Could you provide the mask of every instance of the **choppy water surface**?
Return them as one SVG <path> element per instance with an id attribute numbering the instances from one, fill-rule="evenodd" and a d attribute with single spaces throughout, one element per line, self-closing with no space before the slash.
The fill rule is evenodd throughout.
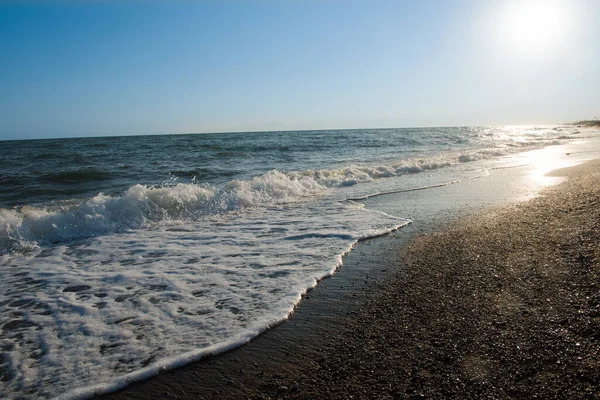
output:
<path id="1" fill-rule="evenodd" d="M 385 234 L 408 223 L 410 215 L 387 215 L 350 200 L 375 194 L 443 184 L 485 173 L 485 160 L 506 160 L 511 154 L 572 140 L 580 136 L 574 127 L 486 127 L 210 134 L 1 142 L 0 151 L 0 397 L 36 397 L 73 396 L 116 387 L 165 368 L 239 345 L 287 317 L 304 292 L 341 265 L 341 257 L 360 239 Z"/>

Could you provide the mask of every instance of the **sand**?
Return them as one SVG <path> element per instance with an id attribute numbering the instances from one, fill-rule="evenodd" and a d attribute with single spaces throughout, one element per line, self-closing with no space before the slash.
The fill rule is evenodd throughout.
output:
<path id="1" fill-rule="evenodd" d="M 554 172 L 568 178 L 565 182 L 547 189 L 538 197 L 525 203 L 478 212 L 442 230 L 405 232 L 359 244 L 344 263 L 355 263 L 343 279 L 334 277 L 324 281 L 303 301 L 293 317 L 240 349 L 175 370 L 166 372 L 145 382 L 136 383 L 105 398 L 250 399 L 447 398 L 490 398 L 591 399 L 600 398 L 600 209 L 600 162 L 590 162 L 581 166 Z"/>

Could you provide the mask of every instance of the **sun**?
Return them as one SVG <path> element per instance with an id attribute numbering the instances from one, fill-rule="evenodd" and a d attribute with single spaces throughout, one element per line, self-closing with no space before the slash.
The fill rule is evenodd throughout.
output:
<path id="1" fill-rule="evenodd" d="M 503 3 L 504 7 L 500 12 L 498 28 L 498 38 L 503 46 L 512 53 L 528 56 L 542 56 L 556 52 L 565 40 L 569 30 L 569 11 L 568 3 L 552 0 L 522 0 L 520 1 L 507 1 Z"/>

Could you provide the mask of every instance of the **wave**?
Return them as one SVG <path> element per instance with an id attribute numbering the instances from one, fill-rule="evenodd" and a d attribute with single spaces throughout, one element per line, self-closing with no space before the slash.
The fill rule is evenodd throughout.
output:
<path id="1" fill-rule="evenodd" d="M 293 283 L 285 297 L 285 303 L 275 301 L 276 308 L 271 307 L 262 315 L 256 315 L 249 324 L 231 335 L 225 336 L 221 333 L 219 340 L 207 346 L 197 345 L 198 340 L 184 352 L 173 352 L 167 356 L 144 358 L 151 361 L 141 363 L 141 366 L 123 374 L 107 374 L 100 379 L 92 380 L 79 379 L 74 386 L 69 387 L 67 391 L 59 396 L 60 399 L 82 399 L 116 391 L 138 381 L 150 378 L 160 373 L 234 349 L 247 343 L 269 329 L 288 319 L 304 296 L 323 279 L 332 276 L 343 264 L 343 257 L 351 251 L 359 241 L 365 240 L 386 235 L 408 225 L 412 221 L 393 217 L 381 212 L 374 212 L 393 219 L 393 224 L 368 231 L 359 236 L 342 233 L 322 233 L 304 234 L 283 238 L 283 240 L 296 240 L 317 239 L 322 243 L 330 239 L 339 240 L 338 243 L 343 243 L 334 258 L 328 257 L 327 266 L 320 269 L 309 278 L 294 281 L 291 271 L 280 269 L 268 273 L 270 283 L 277 285 L 285 281 Z M 158 307 L 145 314 L 144 323 L 148 324 L 154 322 L 150 318 L 154 317 L 161 320 L 165 318 Z M 109 329 L 115 329 L 114 325 L 136 317 L 119 318 Z M 140 357 L 140 353 L 149 350 L 138 347 L 133 358 Z M 202 289 L 203 298 L 211 296 L 210 289 Z M 181 330 L 189 327 L 181 324 L 177 325 L 177 334 L 181 335 Z M 201 337 L 203 331 L 198 332 L 197 324 L 194 328 L 194 337 Z M 230 294 L 230 303 L 239 294 L 234 292 Z M 193 303 L 199 302 L 192 291 Z M 300 262 L 292 258 L 293 266 Z M 275 293 L 280 292 L 279 286 L 275 286 Z M 187 289 L 184 283 L 178 290 Z M 172 338 L 171 342 L 177 342 L 179 338 Z M 225 306 L 228 301 L 221 301 Z M 302 268 L 294 268 L 296 272 Z M 236 312 L 250 312 L 239 310 Z"/>
<path id="2" fill-rule="evenodd" d="M 497 149 L 490 149 L 468 153 L 462 154 L 458 156 L 458 161 L 463 163 L 481 160 L 481 159 L 485 159 L 499 157 L 504 156 L 508 154 L 508 152 L 503 150 Z"/>
<path id="3" fill-rule="evenodd" d="M 0 253 L 6 253 L 18 250 L 26 250 L 40 246 L 127 230 L 141 228 L 164 220 L 193 220 L 205 215 L 234 210 L 247 207 L 262 206 L 292 202 L 314 194 L 324 189 L 315 182 L 307 178 L 293 179 L 277 171 L 272 171 L 266 174 L 247 181 L 231 181 L 219 189 L 192 184 L 178 184 L 168 187 L 150 187 L 140 184 L 131 187 L 121 196 L 109 196 L 101 193 L 77 205 L 63 206 L 33 207 L 27 206 L 15 210 L 0 209 Z"/>
<path id="4" fill-rule="evenodd" d="M 410 192 L 430 189 L 442 187 L 451 185 L 462 182 L 461 180 L 454 180 L 442 183 L 433 185 L 421 186 L 412 188 L 395 190 L 383 192 L 374 193 L 359 197 L 346 199 L 346 201 L 353 202 L 361 201 L 381 196 L 400 193 L 405 193 Z M 487 175 L 479 175 L 472 178 L 471 179 L 479 178 Z"/>
<path id="5" fill-rule="evenodd" d="M 253 207 L 265 207 L 302 201 L 321 195 L 331 188 L 351 186 L 380 179 L 435 170 L 464 163 L 507 155 L 518 150 L 506 147 L 486 149 L 457 154 L 449 154 L 420 159 L 407 160 L 381 165 L 353 165 L 343 168 L 282 172 L 275 170 L 247 180 L 232 180 L 220 187 L 203 186 L 196 183 L 178 183 L 163 187 L 155 187 L 138 184 L 131 187 L 120 196 L 109 196 L 101 193 L 84 201 L 66 205 L 39 207 L 24 206 L 18 209 L 0 209 L 0 254 L 29 249 L 62 242 L 146 227 L 165 221 L 180 220 L 196 220 L 204 216 Z M 79 171 L 51 175 L 56 180 L 80 178 L 84 176 L 88 179 L 103 179 L 105 173 L 101 171 Z M 181 176 L 202 171 L 178 171 Z"/>

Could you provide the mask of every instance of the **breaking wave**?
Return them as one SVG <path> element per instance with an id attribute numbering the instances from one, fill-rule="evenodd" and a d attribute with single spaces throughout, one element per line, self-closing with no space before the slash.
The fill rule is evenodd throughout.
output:
<path id="1" fill-rule="evenodd" d="M 351 165 L 343 168 L 282 172 L 275 170 L 247 180 L 233 180 L 220 187 L 213 187 L 192 183 L 177 183 L 162 187 L 155 187 L 137 184 L 131 187 L 121 196 L 111 196 L 100 193 L 91 198 L 75 204 L 42 206 L 25 206 L 14 209 L 0 209 L 0 254 L 29 249 L 56 243 L 146 227 L 163 221 L 176 220 L 197 220 L 203 216 L 210 215 L 252 207 L 266 207 L 302 201 L 320 195 L 333 188 L 351 186 L 380 179 L 435 170 L 463 163 L 507 155 L 518 150 L 510 148 L 492 148 L 457 154 L 450 154 L 421 159 L 404 160 L 382 165 Z"/>

